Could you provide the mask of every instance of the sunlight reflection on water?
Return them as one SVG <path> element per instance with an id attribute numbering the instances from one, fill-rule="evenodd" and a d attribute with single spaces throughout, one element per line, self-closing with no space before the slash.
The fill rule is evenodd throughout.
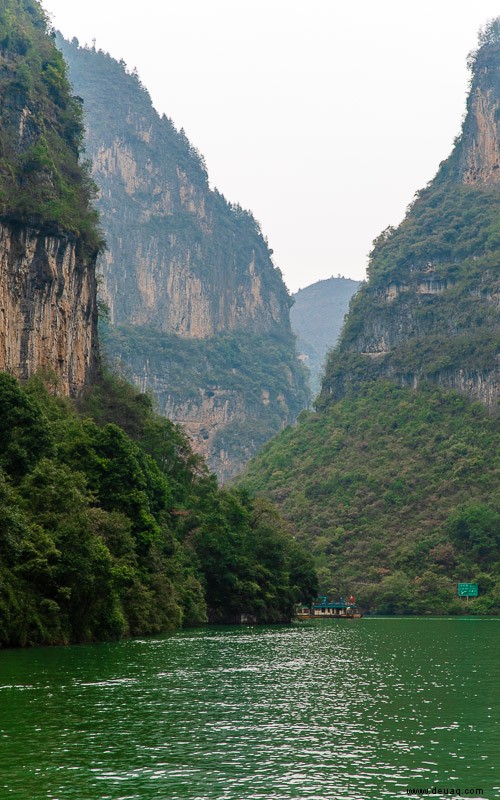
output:
<path id="1" fill-rule="evenodd" d="M 408 788 L 484 788 L 487 800 L 499 797 L 495 763 L 500 749 L 497 677 L 500 629 L 496 620 L 477 620 L 471 627 L 466 620 L 368 619 L 352 621 L 330 621 L 261 629 L 234 628 L 188 631 L 162 637 L 101 645 L 0 653 L 0 682 L 2 765 L 0 781 L 5 797 L 34 800 L 212 800 L 369 800 L 406 797 Z"/>

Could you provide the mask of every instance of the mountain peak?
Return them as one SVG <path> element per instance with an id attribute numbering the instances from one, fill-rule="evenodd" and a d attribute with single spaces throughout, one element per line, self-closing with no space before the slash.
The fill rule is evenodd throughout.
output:
<path id="1" fill-rule="evenodd" d="M 480 47 L 470 57 L 469 64 L 472 70 L 472 80 L 460 149 L 459 170 L 462 181 L 468 185 L 488 185 L 497 184 L 500 180 L 500 16 L 490 22 L 480 34 L 479 39 Z"/>
<path id="2" fill-rule="evenodd" d="M 500 396 L 500 376 L 498 371 L 500 275 L 499 271 L 500 233 L 498 222 L 500 210 L 500 18 L 491 22 L 480 35 L 480 47 L 471 57 L 472 81 L 462 133 L 448 159 L 443 162 L 437 176 L 416 197 L 402 223 L 396 228 L 387 228 L 375 241 L 369 264 L 369 282 L 360 290 L 352 304 L 338 348 L 330 355 L 320 398 L 320 406 L 340 398 L 381 377 L 415 388 L 422 382 L 433 382 L 444 388 L 456 389 L 496 410 Z"/>

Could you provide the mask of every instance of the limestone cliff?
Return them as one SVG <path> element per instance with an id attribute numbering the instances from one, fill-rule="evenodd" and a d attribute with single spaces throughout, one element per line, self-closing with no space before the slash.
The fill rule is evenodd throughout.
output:
<path id="1" fill-rule="evenodd" d="M 467 115 L 463 128 L 462 140 L 459 149 L 459 176 L 466 185 L 494 185 L 500 183 L 500 67 L 499 44 L 495 39 L 496 34 L 485 37 L 485 42 L 471 58 L 471 66 L 473 70 L 473 80 L 467 106 Z"/>
<path id="2" fill-rule="evenodd" d="M 279 274 L 271 262 L 269 250 L 253 217 L 239 207 L 228 204 L 218 192 L 210 190 L 204 161 L 182 132 L 178 132 L 166 117 L 161 118 L 153 109 L 150 98 L 135 76 L 128 74 L 123 66 L 104 54 L 60 41 L 75 90 L 86 101 L 87 153 L 93 164 L 93 175 L 100 188 L 99 207 L 108 247 L 101 263 L 104 283 L 103 295 L 109 307 L 112 324 L 154 325 L 158 330 L 187 337 L 206 338 L 217 332 L 244 329 L 261 333 L 277 326 L 287 327 L 290 301 Z"/>
<path id="3" fill-rule="evenodd" d="M 71 95 L 64 62 L 49 31 L 45 14 L 35 0 L 4 0 L 0 8 L 0 251 L 0 369 L 25 379 L 41 368 L 54 373 L 58 380 L 58 391 L 75 396 L 91 381 L 97 367 L 97 324 L 95 262 L 101 242 L 96 213 L 90 204 L 93 188 L 87 172 L 79 161 L 83 132 L 81 104 Z"/>
<path id="4" fill-rule="evenodd" d="M 451 155 L 441 166 L 434 180 L 418 194 L 402 224 L 396 229 L 389 228 L 376 240 L 369 267 L 369 281 L 354 300 L 340 344 L 328 364 L 320 405 L 339 398 L 362 383 L 384 377 L 395 379 L 403 386 L 417 386 L 423 381 L 431 381 L 445 388 L 455 388 L 492 409 L 497 409 L 500 395 L 499 352 L 500 328 L 500 41 L 492 27 L 472 60 L 473 76 L 462 133 Z"/>
<path id="5" fill-rule="evenodd" d="M 40 369 L 55 373 L 58 379 L 58 390 L 67 395 L 77 395 L 94 377 L 97 365 L 96 306 L 96 284 L 94 270 L 88 267 L 76 253 L 76 243 L 68 237 L 43 234 L 38 230 L 27 227 L 18 228 L 0 224 L 0 370 L 10 372 L 20 379 L 26 379 Z"/>
<path id="6" fill-rule="evenodd" d="M 160 334 L 153 328 L 127 326 L 103 326 L 104 336 L 113 361 L 144 391 L 152 391 L 162 412 L 175 422 L 182 424 L 191 437 L 194 449 L 206 458 L 223 482 L 239 471 L 260 446 L 294 419 L 307 401 L 307 396 L 298 392 L 297 384 L 302 376 L 299 361 L 289 359 L 294 345 L 293 336 L 284 337 L 282 332 L 250 336 L 246 331 L 223 333 L 202 340 L 182 338 L 173 334 Z"/>
<path id="7" fill-rule="evenodd" d="M 58 40 L 68 63 L 75 91 L 84 98 L 86 112 L 87 150 L 100 191 L 98 203 L 108 248 L 101 261 L 103 298 L 109 307 L 111 327 L 103 329 L 103 340 L 109 355 L 138 385 L 156 395 L 161 412 L 184 424 L 199 451 L 208 458 L 210 466 L 225 480 L 269 437 L 294 419 L 307 402 L 306 377 L 297 359 L 289 319 L 290 297 L 271 258 L 272 253 L 253 216 L 210 188 L 203 158 L 169 119 L 154 112 L 150 97 L 136 76 L 105 53 Z M 261 365 L 270 365 L 271 375 L 264 374 Z M 261 399 L 268 391 L 270 399 L 267 405 Z M 278 365 L 270 356 L 279 352 Z"/>

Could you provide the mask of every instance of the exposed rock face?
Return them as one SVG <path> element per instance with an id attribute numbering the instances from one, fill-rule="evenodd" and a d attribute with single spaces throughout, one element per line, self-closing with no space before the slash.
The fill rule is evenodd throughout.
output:
<path id="1" fill-rule="evenodd" d="M 77 395 L 94 377 L 97 366 L 97 335 L 96 286 L 94 267 L 77 255 L 75 240 L 65 236 L 47 235 L 36 229 L 0 224 L 0 370 L 10 372 L 20 379 L 25 379 L 40 369 L 51 370 L 58 378 L 58 391 L 67 395 Z"/>
<path id="2" fill-rule="evenodd" d="M 154 395 L 161 413 L 183 426 L 190 435 L 195 451 L 206 458 L 210 466 L 224 483 L 239 472 L 261 445 L 287 425 L 293 422 L 307 404 L 308 398 L 301 366 L 298 360 L 289 358 L 295 342 L 291 333 L 287 339 L 282 333 L 251 335 L 244 331 L 220 334 L 201 340 L 182 338 L 172 334 L 159 334 L 155 329 L 129 326 L 103 326 L 102 331 L 110 357 L 141 389 Z"/>
<path id="3" fill-rule="evenodd" d="M 113 324 L 155 325 L 160 330 L 188 337 L 206 338 L 218 332 L 244 328 L 261 332 L 274 326 L 287 324 L 289 304 L 280 281 L 275 279 L 267 249 L 254 222 L 240 211 L 230 209 L 209 190 L 201 165 L 194 163 L 198 170 L 195 180 L 177 167 L 172 171 L 158 156 L 168 123 L 136 114 L 128 114 L 129 136 L 135 140 L 134 148 L 117 136 L 107 148 L 102 142 L 102 132 L 94 132 L 89 120 L 88 149 L 94 164 L 94 176 L 101 189 L 100 207 L 107 234 L 108 250 L 102 261 L 105 297 Z M 121 215 L 115 213 L 117 197 L 125 197 L 129 210 L 130 224 L 124 225 Z M 230 223 L 235 229 L 228 238 L 220 228 L 220 213 L 228 214 Z M 242 228 L 238 242 L 238 225 Z"/>
<path id="4" fill-rule="evenodd" d="M 467 395 L 470 399 L 478 401 L 492 410 L 498 409 L 499 394 L 500 360 L 498 356 L 496 366 L 489 370 L 459 369 L 441 369 L 435 378 L 435 382 L 443 389 L 455 390 Z M 398 374 L 397 377 L 402 386 L 417 388 L 422 379 L 421 375 L 417 372 L 406 375 Z M 389 370 L 387 376 L 392 377 Z"/>
<path id="5" fill-rule="evenodd" d="M 338 348 L 329 360 L 319 405 L 341 397 L 367 380 L 388 376 L 406 386 L 417 386 L 423 381 L 432 381 L 446 388 L 457 389 L 493 410 L 498 408 L 500 396 L 499 351 L 500 238 L 497 231 L 500 211 L 500 43 L 492 39 L 476 53 L 471 91 L 462 134 L 448 160 L 443 162 L 435 179 L 421 192 L 399 229 L 388 229 L 377 239 L 371 258 L 368 283 L 355 298 Z"/>
<path id="6" fill-rule="evenodd" d="M 497 45 L 491 45 L 480 49 L 476 55 L 474 67 L 474 76 L 468 103 L 468 112 L 463 131 L 463 144 L 460 161 L 460 170 L 463 182 L 469 185 L 478 184 L 486 185 L 497 184 L 500 180 L 500 65 Z"/>
<path id="7" fill-rule="evenodd" d="M 291 301 L 278 269 L 274 268 L 269 247 L 252 215 L 227 201 L 215 190 L 210 189 L 203 158 L 166 117 L 158 117 L 150 98 L 136 77 L 107 55 L 58 40 L 68 63 L 75 91 L 84 98 L 86 112 L 87 150 L 100 191 L 98 204 L 108 248 L 101 261 L 102 295 L 110 310 L 111 329 L 102 339 L 113 362 L 119 361 L 124 371 L 143 388 L 157 395 L 161 412 L 183 424 L 220 478 L 227 479 L 268 438 L 294 419 L 308 401 L 306 376 L 297 359 L 289 318 Z M 270 390 L 270 404 L 256 403 L 252 394 Z M 271 364 L 272 376 L 264 374 L 261 364 Z M 233 344 L 226 337 L 235 335 Z M 281 394 L 288 402 L 278 401 Z"/>
<path id="8" fill-rule="evenodd" d="M 238 206 L 232 206 L 217 192 L 210 189 L 203 159 L 182 132 L 177 131 L 169 119 L 159 116 L 154 110 L 149 96 L 136 77 L 127 73 L 123 66 L 103 53 L 74 46 L 60 39 L 59 43 L 67 60 L 74 89 L 85 100 L 86 148 L 100 192 L 98 203 L 107 243 L 107 251 L 101 261 L 103 280 L 103 297 L 109 306 L 111 323 L 155 327 L 160 331 L 190 338 L 207 338 L 219 332 L 243 329 L 260 333 L 279 327 L 289 331 L 289 297 L 278 270 L 274 268 L 268 247 L 254 218 Z"/>
<path id="9" fill-rule="evenodd" d="M 467 184 L 481 183 L 486 184 L 495 183 L 500 180 L 498 113 L 500 106 L 498 99 L 494 97 L 492 90 L 484 91 L 477 89 L 473 97 L 472 112 L 473 116 L 470 125 L 474 132 L 470 131 L 471 140 L 470 145 L 465 151 L 465 160 L 463 180 Z"/>
<path id="10" fill-rule="evenodd" d="M 24 380 L 40 369 L 50 371 L 57 379 L 56 392 L 76 396 L 92 379 L 97 368 L 96 257 L 103 243 L 97 216 L 91 201 L 94 190 L 86 168 L 80 161 L 84 132 L 80 99 L 72 95 L 64 61 L 55 44 L 46 14 L 38 2 L 4 0 L 0 6 L 0 368 Z"/>
<path id="11" fill-rule="evenodd" d="M 248 401 L 243 392 L 215 386 L 211 388 L 199 389 L 191 396 L 181 395 L 173 390 L 169 383 L 159 377 L 157 369 L 149 372 L 147 363 L 144 371 L 140 374 L 129 373 L 132 380 L 145 391 L 153 392 L 163 414 L 177 424 L 181 424 L 190 437 L 194 451 L 205 458 L 211 467 L 215 468 L 219 479 L 223 484 L 240 471 L 255 452 L 255 445 L 242 441 L 237 453 L 233 443 L 224 447 L 224 433 L 229 425 L 243 428 L 248 421 L 250 410 Z"/>
<path id="12" fill-rule="evenodd" d="M 357 386 L 366 379 L 373 380 L 378 377 L 388 377 L 396 380 L 403 386 L 417 387 L 421 382 L 430 380 L 445 388 L 455 389 L 495 410 L 500 402 L 500 359 L 498 354 L 499 330 L 498 297 L 500 281 L 489 273 L 474 287 L 456 287 L 452 284 L 438 291 L 420 292 L 421 278 L 417 275 L 415 285 L 407 284 L 395 290 L 394 284 L 378 291 L 369 288 L 362 290 L 359 303 L 346 327 L 346 332 L 336 352 L 331 356 L 322 390 L 323 399 L 340 399 L 348 389 Z"/>
<path id="13" fill-rule="evenodd" d="M 190 437 L 193 450 L 204 457 L 217 474 L 220 481 L 224 484 L 241 471 L 254 454 L 259 445 L 272 436 L 273 431 L 285 426 L 295 418 L 296 410 L 289 407 L 290 392 L 285 393 L 269 389 L 262 389 L 259 397 L 250 397 L 243 391 L 215 385 L 203 389 L 199 388 L 191 395 L 176 393 L 168 383 L 159 379 L 157 370 L 148 371 L 148 365 L 142 374 L 128 373 L 133 381 L 145 391 L 153 392 L 163 414 L 174 422 L 182 425 Z"/>

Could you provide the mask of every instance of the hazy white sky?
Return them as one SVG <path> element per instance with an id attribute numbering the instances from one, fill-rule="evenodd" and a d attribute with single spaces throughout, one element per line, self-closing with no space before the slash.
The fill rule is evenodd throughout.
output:
<path id="1" fill-rule="evenodd" d="M 205 156 L 211 183 L 232 201 L 252 210 L 274 250 L 274 260 L 292 291 L 335 273 L 362 279 L 372 241 L 388 224 L 398 224 L 415 192 L 432 178 L 440 161 L 448 155 L 464 113 L 468 76 L 465 58 L 476 43 L 478 29 L 490 18 L 500 14 L 500 0 L 271 0 L 42 0 L 54 23 L 67 37 L 77 36 L 82 44 L 93 43 L 136 68 L 158 111 L 167 114 Z"/>

